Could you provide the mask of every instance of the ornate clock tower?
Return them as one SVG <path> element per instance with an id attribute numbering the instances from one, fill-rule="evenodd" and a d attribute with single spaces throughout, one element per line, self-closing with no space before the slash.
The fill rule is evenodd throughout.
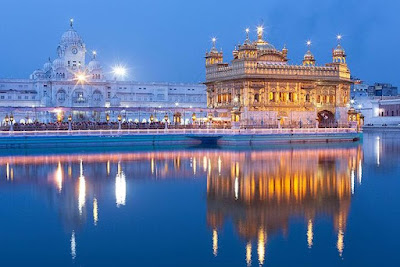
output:
<path id="1" fill-rule="evenodd" d="M 83 69 L 85 66 L 86 48 L 84 43 L 82 39 L 76 31 L 73 26 L 73 18 L 70 21 L 70 28 L 62 35 L 60 43 L 57 49 L 58 57 L 64 59 L 64 63 L 66 67 L 75 70 Z"/>

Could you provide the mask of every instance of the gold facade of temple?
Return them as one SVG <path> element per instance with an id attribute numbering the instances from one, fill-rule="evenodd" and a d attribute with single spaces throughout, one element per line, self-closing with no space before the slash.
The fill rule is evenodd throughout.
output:
<path id="1" fill-rule="evenodd" d="M 281 125 L 296 126 L 309 124 L 313 125 L 317 124 L 347 123 L 347 111 L 350 98 L 350 88 L 351 82 L 349 69 L 346 62 L 346 54 L 340 43 L 341 36 L 338 37 L 338 46 L 332 51 L 333 62 L 317 67 L 315 59 L 309 48 L 304 57 L 302 65 L 292 65 L 288 63 L 288 49 L 277 50 L 274 46 L 263 39 L 263 27 L 258 27 L 257 32 L 257 41 L 251 42 L 248 35 L 243 44 L 233 51 L 233 61 L 229 64 L 223 62 L 223 53 L 216 50 L 214 38 L 212 49 L 206 53 L 206 79 L 208 107 L 216 110 L 220 119 L 235 121 L 239 117 L 241 125 L 277 125 L 278 121 Z M 309 47 L 312 42 L 307 42 Z"/>

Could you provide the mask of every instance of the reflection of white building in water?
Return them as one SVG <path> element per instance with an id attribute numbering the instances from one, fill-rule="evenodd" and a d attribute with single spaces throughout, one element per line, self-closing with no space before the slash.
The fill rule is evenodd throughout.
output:
<path id="1" fill-rule="evenodd" d="M 111 118 L 115 120 L 118 114 L 122 113 L 123 119 L 141 121 L 148 119 L 151 113 L 160 121 L 167 111 L 172 119 L 172 112 L 186 113 L 184 108 L 206 108 L 206 93 L 205 86 L 201 84 L 144 83 L 129 81 L 119 81 L 117 76 L 108 78 L 97 58 L 96 52 L 92 51 L 90 61 L 85 60 L 88 58 L 86 46 L 82 39 L 73 26 L 73 21 L 71 20 L 70 27 L 62 36 L 57 49 L 57 58 L 46 62 L 41 69 L 36 70 L 31 74 L 29 79 L 0 79 L 0 115 L 3 119 L 6 114 L 13 113 L 16 122 L 29 120 L 50 121 L 55 119 L 54 108 L 56 107 L 65 114 L 64 119 L 72 113 L 74 120 L 90 120 L 105 121 L 105 112 L 110 112 Z M 186 118 L 190 118 L 193 111 L 189 111 Z M 124 74 L 120 72 L 115 74 Z"/>

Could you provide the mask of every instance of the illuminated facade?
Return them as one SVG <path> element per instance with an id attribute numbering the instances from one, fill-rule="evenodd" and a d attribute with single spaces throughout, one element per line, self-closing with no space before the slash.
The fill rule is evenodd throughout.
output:
<path id="1" fill-rule="evenodd" d="M 209 108 L 214 108 L 222 120 L 240 121 L 241 125 L 275 125 L 279 124 L 284 125 L 315 124 L 317 118 L 320 125 L 335 123 L 347 123 L 347 111 L 350 99 L 350 71 L 346 62 L 346 54 L 340 43 L 341 36 L 338 36 L 338 46 L 332 51 L 333 62 L 320 66 L 316 66 L 316 61 L 310 49 L 305 53 L 302 65 L 289 65 L 288 50 L 285 46 L 281 51 L 277 49 L 272 45 L 263 39 L 263 27 L 257 27 L 257 41 L 250 41 L 248 28 L 246 40 L 233 51 L 233 60 L 229 63 L 223 63 L 223 53 L 216 49 L 214 39 L 212 49 L 206 53 L 206 71 L 207 103 Z M 308 46 L 312 45 L 309 41 Z"/>
<path id="2" fill-rule="evenodd" d="M 96 52 L 92 51 L 88 56 L 86 44 L 75 29 L 72 20 L 69 29 L 63 33 L 57 48 L 57 57 L 53 60 L 49 59 L 41 69 L 37 69 L 31 74 L 29 79 L 0 79 L 0 117 L 4 118 L 5 114 L 13 112 L 15 122 L 24 122 L 38 120 L 42 122 L 54 121 L 54 114 L 50 114 L 54 108 L 61 108 L 67 113 L 71 113 L 75 120 L 105 121 L 105 108 L 113 109 L 119 111 L 123 109 L 127 115 L 125 120 L 139 121 L 148 120 L 154 109 L 159 109 L 160 121 L 165 113 L 164 108 L 206 108 L 206 92 L 204 84 L 158 83 L 145 83 L 130 81 L 124 81 L 125 69 L 120 66 L 115 67 L 112 74 L 105 72 Z M 112 119 L 116 119 L 118 112 L 111 113 Z M 187 111 L 188 119 L 192 113 Z"/>

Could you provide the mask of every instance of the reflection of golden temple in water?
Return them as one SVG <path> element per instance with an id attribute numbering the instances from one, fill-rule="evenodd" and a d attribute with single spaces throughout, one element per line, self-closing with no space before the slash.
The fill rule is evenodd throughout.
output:
<path id="1" fill-rule="evenodd" d="M 218 257 L 218 235 L 226 217 L 232 217 L 239 235 L 245 242 L 245 259 L 250 266 L 253 254 L 257 253 L 259 263 L 264 263 L 267 258 L 266 248 L 268 236 L 279 230 L 286 234 L 290 216 L 302 214 L 307 225 L 306 241 L 309 248 L 313 247 L 315 217 L 319 214 L 327 214 L 332 216 L 337 236 L 337 248 L 340 255 L 344 248 L 344 235 L 351 197 L 357 180 L 361 184 L 361 173 L 362 151 L 357 147 L 342 149 L 295 149 L 260 151 L 246 151 L 194 150 L 101 154 L 26 156 L 0 157 L 0 171 L 7 175 L 0 183 L 35 183 L 42 186 L 37 187 L 40 192 L 47 190 L 50 203 L 58 209 L 61 218 L 70 237 L 71 255 L 74 260 L 77 255 L 77 244 L 79 240 L 79 232 L 89 215 L 94 226 L 101 224 L 101 201 L 106 193 L 106 186 L 114 186 L 114 204 L 117 209 L 127 205 L 128 179 L 179 179 L 207 178 L 207 221 L 212 230 L 212 253 Z"/>
<path id="2" fill-rule="evenodd" d="M 305 238 L 308 248 L 312 248 L 314 236 L 314 223 L 317 215 L 327 215 L 333 217 L 333 223 L 337 236 L 336 248 L 341 257 L 344 247 L 344 233 L 352 195 L 354 191 L 356 174 L 360 184 L 362 172 L 361 168 L 362 156 L 361 148 L 352 148 L 348 149 L 293 150 L 261 152 L 234 153 L 227 157 L 221 159 L 231 166 L 221 170 L 217 165 L 209 171 L 207 183 L 207 221 L 213 232 L 213 238 L 218 235 L 218 230 L 222 228 L 225 220 L 231 218 L 240 237 L 246 242 L 245 255 L 247 264 L 251 266 L 252 252 L 256 249 L 259 264 L 263 264 L 267 258 L 266 249 L 268 235 L 281 231 L 286 235 L 290 218 L 296 216 L 300 216 L 304 218 L 307 228 Z M 219 249 L 213 243 L 214 256 Z M 252 248 L 256 240 L 256 248 Z"/>

